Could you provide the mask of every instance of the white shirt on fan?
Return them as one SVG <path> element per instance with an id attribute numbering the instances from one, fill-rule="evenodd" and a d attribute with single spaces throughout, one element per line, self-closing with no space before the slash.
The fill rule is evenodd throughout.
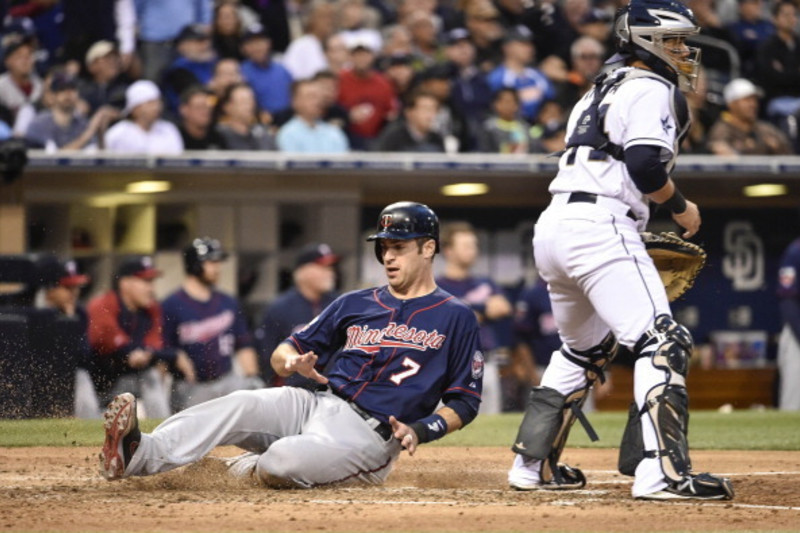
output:
<path id="1" fill-rule="evenodd" d="M 182 138 L 179 131 L 175 125 L 164 120 L 157 120 L 147 132 L 135 123 L 129 120 L 123 120 L 111 127 L 106 133 L 104 138 L 106 150 L 110 152 L 134 154 L 174 155 L 183 153 L 184 148 Z"/>

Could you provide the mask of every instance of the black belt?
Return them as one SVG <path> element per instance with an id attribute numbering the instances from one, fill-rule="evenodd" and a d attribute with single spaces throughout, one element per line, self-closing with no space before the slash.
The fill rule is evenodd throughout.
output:
<path id="1" fill-rule="evenodd" d="M 389 441 L 393 436 L 393 430 L 390 424 L 381 422 L 358 406 L 357 404 L 332 387 L 328 387 L 327 390 L 346 402 L 353 410 L 367 422 L 370 423 L 374 420 L 379 423 L 372 429 L 385 441 Z"/>
<path id="2" fill-rule="evenodd" d="M 594 193 L 591 193 L 580 191 L 570 193 L 568 198 L 567 203 L 590 203 L 594 204 L 597 203 L 598 195 Z M 638 221 L 636 216 L 630 208 L 625 215 L 634 221 Z"/>

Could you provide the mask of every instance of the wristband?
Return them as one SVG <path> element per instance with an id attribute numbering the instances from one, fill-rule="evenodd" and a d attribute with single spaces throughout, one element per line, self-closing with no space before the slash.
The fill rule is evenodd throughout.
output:
<path id="1" fill-rule="evenodd" d="M 674 190 L 673 194 L 668 200 L 661 204 L 669 209 L 672 213 L 676 214 L 680 214 L 686 211 L 687 207 L 687 204 L 685 199 L 681 193 L 676 187 Z"/>
<path id="2" fill-rule="evenodd" d="M 436 414 L 434 414 L 408 425 L 416 433 L 419 444 L 430 442 L 442 438 L 447 432 L 447 424 L 443 417 Z"/>

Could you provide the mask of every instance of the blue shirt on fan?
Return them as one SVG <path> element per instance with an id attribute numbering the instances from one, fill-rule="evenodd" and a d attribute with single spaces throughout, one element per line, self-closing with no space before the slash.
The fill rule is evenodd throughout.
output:
<path id="1" fill-rule="evenodd" d="M 184 350 L 194 363 L 199 383 L 218 379 L 232 370 L 232 358 L 239 349 L 253 346 L 253 341 L 238 303 L 232 297 L 214 290 L 209 301 L 199 301 L 194 299 L 183 289 L 179 289 L 162 303 L 164 345 Z"/>

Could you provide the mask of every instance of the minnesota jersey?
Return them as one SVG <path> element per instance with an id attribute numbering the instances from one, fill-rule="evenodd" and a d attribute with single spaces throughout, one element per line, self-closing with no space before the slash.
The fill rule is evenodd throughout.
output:
<path id="1" fill-rule="evenodd" d="M 198 381 L 202 382 L 214 380 L 228 373 L 232 368 L 232 357 L 240 348 L 253 346 L 253 342 L 242 313 L 236 301 L 228 295 L 214 291 L 210 299 L 204 302 L 193 299 L 182 288 L 167 298 L 162 304 L 163 314 L 163 332 L 165 345 L 183 349 L 193 361 L 197 374 Z"/>
<path id="2" fill-rule="evenodd" d="M 624 80 L 612 87 L 597 106 L 604 115 L 603 124 L 591 124 L 586 111 L 592 104 L 597 86 L 586 94 L 576 105 L 570 115 L 567 126 L 567 139 L 592 127 L 601 127 L 610 142 L 624 149 L 639 145 L 648 145 L 661 147 L 661 158 L 670 170 L 678 151 L 680 133 L 688 126 L 688 117 L 683 96 L 673 85 L 653 73 L 631 67 L 623 67 L 610 74 L 614 79 Z M 640 221 L 647 222 L 649 211 L 646 197 L 636 186 L 628 173 L 625 163 L 606 153 L 588 146 L 578 146 L 566 150 L 559 160 L 559 171 L 549 188 L 551 194 L 580 191 L 615 198 L 629 206 Z"/>
<path id="3" fill-rule="evenodd" d="M 387 422 L 390 414 L 407 424 L 433 413 L 441 398 L 445 403 L 454 396 L 465 402 L 477 412 L 481 396 L 484 358 L 479 348 L 477 321 L 473 312 L 456 298 L 439 288 L 427 296 L 405 300 L 394 298 L 386 287 L 351 292 L 339 297 L 303 330 L 288 338 L 300 354 L 311 350 L 319 356 L 318 369 L 325 368 L 332 356 L 336 357 L 326 374 L 335 393 L 351 400 L 382 422 Z"/>

